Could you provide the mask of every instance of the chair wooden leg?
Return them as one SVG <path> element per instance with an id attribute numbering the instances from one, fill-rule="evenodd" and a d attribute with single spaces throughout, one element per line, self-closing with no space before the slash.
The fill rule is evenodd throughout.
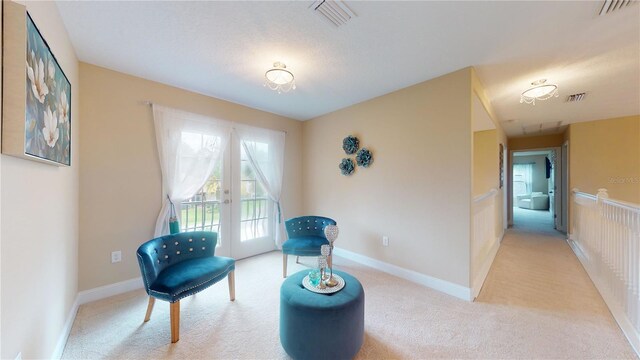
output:
<path id="1" fill-rule="evenodd" d="M 299 264 L 300 263 L 299 260 L 299 256 L 296 256 L 296 263 Z"/>
<path id="2" fill-rule="evenodd" d="M 283 254 L 283 278 L 286 278 L 287 274 L 287 254 Z"/>
<path id="3" fill-rule="evenodd" d="M 230 271 L 228 274 L 228 279 L 229 291 L 230 301 L 234 301 L 235 299 L 235 286 L 234 271 Z"/>
<path id="4" fill-rule="evenodd" d="M 170 308 L 171 330 L 171 342 L 176 343 L 179 339 L 179 334 L 180 312 L 180 300 L 170 304 Z"/>
<path id="5" fill-rule="evenodd" d="M 144 320 L 144 322 L 148 322 L 152 313 L 154 306 L 155 302 L 155 298 L 150 296 L 146 313 Z"/>

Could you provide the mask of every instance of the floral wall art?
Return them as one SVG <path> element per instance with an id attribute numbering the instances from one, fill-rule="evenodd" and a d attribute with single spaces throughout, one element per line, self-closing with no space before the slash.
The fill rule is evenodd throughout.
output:
<path id="1" fill-rule="evenodd" d="M 2 54 L 2 153 L 21 158 L 59 166 L 71 166 L 71 85 L 44 38 L 23 6 L 12 2 L 4 2 L 3 7 L 2 36 L 3 45 Z"/>
<path id="2" fill-rule="evenodd" d="M 71 144 L 71 116 L 70 112 L 71 98 L 71 84 L 59 65 L 46 42 L 33 22 L 31 17 L 27 15 L 26 20 L 27 33 L 26 56 L 26 95 L 24 143 L 24 150 L 25 154 L 64 165 L 70 166 Z"/>
<path id="3" fill-rule="evenodd" d="M 346 155 L 351 155 L 355 154 L 355 161 L 350 158 L 343 158 L 339 164 L 339 168 L 342 175 L 349 176 L 354 173 L 356 164 L 361 167 L 368 168 L 373 162 L 373 156 L 370 150 L 364 147 L 360 148 L 360 140 L 356 137 L 352 135 L 349 135 L 344 138 L 342 147 Z"/>

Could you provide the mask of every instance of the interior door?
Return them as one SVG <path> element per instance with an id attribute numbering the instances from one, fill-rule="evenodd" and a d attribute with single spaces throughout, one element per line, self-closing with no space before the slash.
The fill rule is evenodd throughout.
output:
<path id="1" fill-rule="evenodd" d="M 560 206 L 557 216 L 559 223 L 557 230 L 567 233 L 568 231 L 568 201 L 569 193 L 568 184 L 569 176 L 568 159 L 569 153 L 568 144 L 566 141 L 560 149 L 560 159 L 557 160 L 560 165 L 559 174 L 560 179 L 559 183 L 557 196 Z"/>
<path id="2" fill-rule="evenodd" d="M 554 223 L 554 228 L 558 229 L 557 228 L 556 210 L 557 210 L 555 198 L 556 198 L 556 172 L 558 165 L 553 163 L 555 156 L 555 150 L 551 150 L 547 158 L 550 159 L 553 168 L 550 172 L 548 182 L 549 209 L 552 218 Z"/>

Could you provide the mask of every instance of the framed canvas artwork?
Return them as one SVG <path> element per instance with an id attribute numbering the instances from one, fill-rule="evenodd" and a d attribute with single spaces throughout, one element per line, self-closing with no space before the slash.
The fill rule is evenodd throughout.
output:
<path id="1" fill-rule="evenodd" d="M 71 84 L 50 48 L 25 8 L 12 2 L 8 2 L 3 9 L 3 92 L 2 153 L 59 166 L 71 166 Z"/>
<path id="2" fill-rule="evenodd" d="M 27 13 L 27 47 L 26 78 L 27 86 L 25 120 L 25 153 L 43 159 L 70 166 L 71 141 L 71 116 L 70 112 L 71 98 L 71 84 L 59 65 L 51 50 L 30 17 Z"/>

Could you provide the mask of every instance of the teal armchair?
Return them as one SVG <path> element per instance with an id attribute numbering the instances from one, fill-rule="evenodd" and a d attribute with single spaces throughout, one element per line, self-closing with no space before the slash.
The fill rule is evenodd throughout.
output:
<path id="1" fill-rule="evenodd" d="M 315 216 L 303 216 L 290 219 L 285 221 L 285 226 L 288 236 L 288 240 L 282 245 L 283 259 L 283 278 L 287 277 L 287 265 L 288 255 L 305 256 L 317 256 L 321 255 L 321 246 L 329 243 L 324 234 L 324 228 L 328 225 L 336 225 L 336 221 L 327 217 Z"/>
<path id="2" fill-rule="evenodd" d="M 235 289 L 234 280 L 235 260 L 230 258 L 214 256 L 218 233 L 199 231 L 173 234 L 153 239 L 141 245 L 137 251 L 137 257 L 142 275 L 145 290 L 150 297 L 144 322 L 149 321 L 156 299 L 164 300 L 170 303 L 171 332 L 171 340 L 174 344 L 179 338 L 180 300 L 203 290 L 223 279 L 228 277 L 230 301 L 235 300 Z"/>

